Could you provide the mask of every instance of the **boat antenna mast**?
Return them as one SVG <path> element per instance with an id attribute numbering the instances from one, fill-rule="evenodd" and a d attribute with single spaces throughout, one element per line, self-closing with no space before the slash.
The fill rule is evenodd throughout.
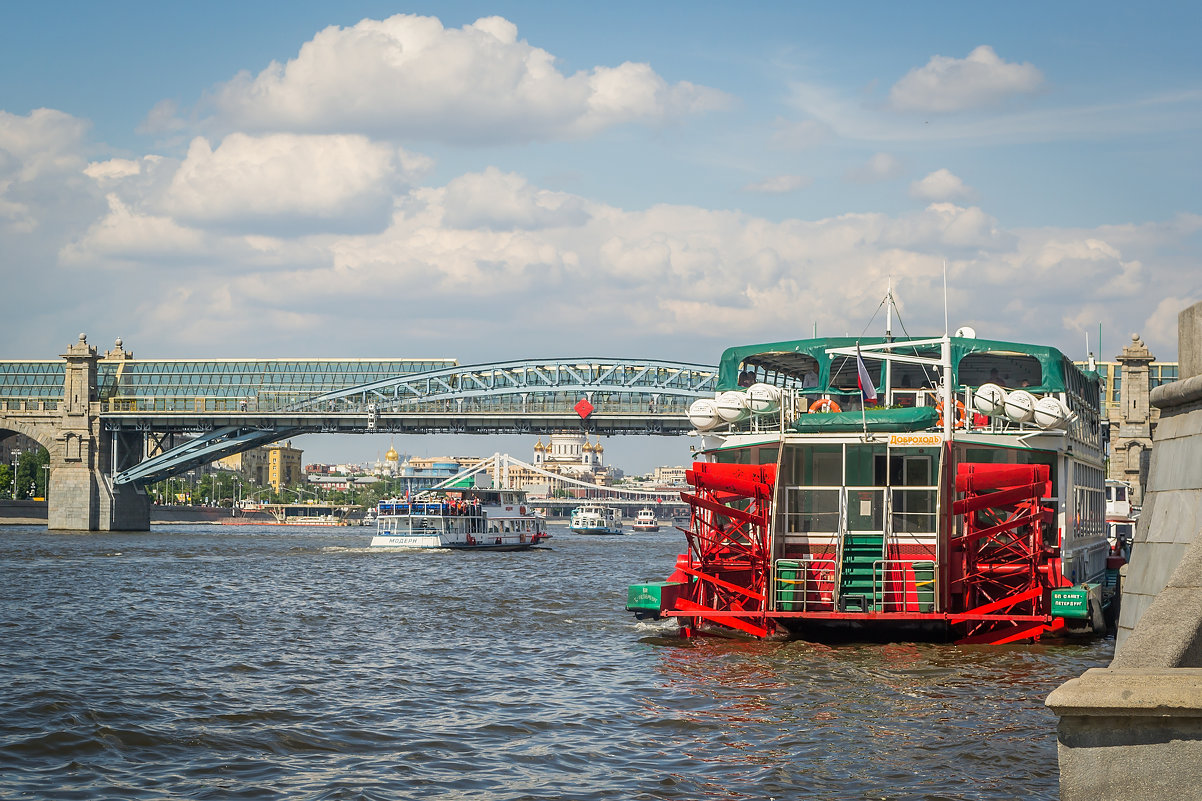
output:
<path id="1" fill-rule="evenodd" d="M 945 327 L 941 347 L 942 385 L 939 393 L 942 397 L 944 430 L 944 434 L 946 441 L 950 442 L 954 428 L 955 411 L 951 381 L 951 345 L 948 320 L 947 267 L 946 257 L 943 261 L 943 286 Z"/>

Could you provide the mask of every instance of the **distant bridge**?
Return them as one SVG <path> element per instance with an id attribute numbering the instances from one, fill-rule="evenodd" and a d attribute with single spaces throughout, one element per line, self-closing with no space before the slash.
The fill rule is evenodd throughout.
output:
<path id="1" fill-rule="evenodd" d="M 451 359 L 397 359 L 137 360 L 119 341 L 103 356 L 81 336 L 59 360 L 0 361 L 0 429 L 28 435 L 50 450 L 50 529 L 145 529 L 148 525 L 144 485 L 273 441 L 308 433 L 390 433 L 537 434 L 580 429 L 603 435 L 626 434 L 676 435 L 690 431 L 686 410 L 695 398 L 713 395 L 718 375 L 714 366 L 656 360 L 589 358 L 526 360 L 464 366 Z"/>

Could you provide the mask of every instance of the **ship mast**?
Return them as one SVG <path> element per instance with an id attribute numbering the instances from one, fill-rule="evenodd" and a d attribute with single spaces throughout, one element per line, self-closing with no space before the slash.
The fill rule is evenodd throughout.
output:
<path id="1" fill-rule="evenodd" d="M 886 342 L 890 344 L 893 340 L 892 329 L 892 322 L 894 299 L 892 292 L 892 284 L 890 275 L 887 292 L 887 309 L 885 334 Z M 887 402 L 891 395 L 891 368 L 892 360 L 885 358 L 884 365 L 884 396 Z M 892 350 L 887 348 L 885 353 L 889 353 Z"/>

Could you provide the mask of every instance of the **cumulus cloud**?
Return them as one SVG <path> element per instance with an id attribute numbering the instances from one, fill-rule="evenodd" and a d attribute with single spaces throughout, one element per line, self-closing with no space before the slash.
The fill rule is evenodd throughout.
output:
<path id="1" fill-rule="evenodd" d="M 947 260 L 954 325 L 973 324 L 983 335 L 1079 347 L 1079 329 L 1103 319 L 1136 331 L 1155 315 L 1158 298 L 1197 296 L 1193 247 L 1202 217 L 1186 214 L 1154 223 L 1082 229 L 1009 230 L 983 208 L 945 198 L 963 193 L 963 182 L 943 170 L 925 178 L 927 196 L 943 198 L 903 213 L 851 213 L 812 219 L 768 219 L 744 213 L 664 203 L 633 210 L 541 187 L 517 172 L 490 167 L 458 175 L 441 185 L 423 185 L 414 174 L 430 167 L 429 159 L 355 135 L 233 134 L 215 143 L 198 137 L 182 159 L 147 157 L 86 161 L 82 147 L 62 147 L 49 135 L 43 153 L 31 142 L 18 158 L 10 149 L 1 169 L 11 185 L 30 174 L 39 197 L 97 198 L 102 205 L 81 225 L 56 232 L 54 256 L 34 276 L 61 282 L 61 270 L 94 277 L 113 270 L 121 280 L 93 280 L 74 314 L 137 320 L 139 328 L 118 331 L 134 345 L 142 337 L 167 355 L 238 355 L 252 341 L 254 353 L 309 354 L 365 355 L 381 353 L 379 330 L 403 326 L 405 355 L 429 353 L 483 361 L 520 355 L 591 353 L 654 353 L 707 360 L 731 342 L 767 341 L 805 335 L 816 322 L 821 334 L 841 334 L 868 320 L 891 279 L 902 300 L 904 318 L 914 334 L 941 330 L 943 261 Z M 1145 338 L 1162 359 L 1172 358 L 1171 327 L 1145 324 Z M 374 217 L 373 225 L 354 227 L 346 208 Z M 33 206 L 39 222 L 60 222 L 56 212 Z M 0 229 L 0 247 L 26 240 Z"/>
<path id="2" fill-rule="evenodd" d="M 846 176 L 849 181 L 856 183 L 871 184 L 890 180 L 900 177 L 904 170 L 904 166 L 896 156 L 888 153 L 876 153 L 866 163 L 856 168 L 849 170 Z"/>
<path id="3" fill-rule="evenodd" d="M 784 194 L 796 191 L 807 186 L 812 182 L 811 178 L 801 175 L 780 175 L 746 185 L 742 190 L 748 192 L 770 194 Z"/>
<path id="4" fill-rule="evenodd" d="M 912 183 L 910 187 L 911 196 L 921 200 L 936 202 L 971 198 L 974 194 L 973 190 L 964 184 L 960 178 L 946 169 L 939 169 Z"/>
<path id="5" fill-rule="evenodd" d="M 0 229 L 18 233 L 30 233 L 45 225 L 50 216 L 45 209 L 71 202 L 66 194 L 56 197 L 45 192 L 44 185 L 53 185 L 61 189 L 78 188 L 81 171 L 85 165 L 86 135 L 90 126 L 86 121 L 52 109 L 40 108 L 22 116 L 0 111 Z"/>
<path id="6" fill-rule="evenodd" d="M 541 190 L 531 187 L 521 175 L 505 173 L 490 167 L 484 173 L 464 175 L 451 181 L 445 189 L 443 220 L 447 226 L 460 229 L 480 228 L 493 230 L 580 226 L 586 221 L 587 213 L 581 198 L 564 193 Z"/>
<path id="7" fill-rule="evenodd" d="M 1028 63 L 1017 64 L 1003 61 L 989 45 L 982 45 L 973 50 L 965 59 L 959 59 L 936 55 L 924 66 L 912 70 L 895 84 L 890 91 L 889 100 L 891 107 L 900 111 L 949 112 L 995 104 L 1007 97 L 1036 91 L 1043 82 L 1043 75 L 1036 67 Z"/>
<path id="8" fill-rule="evenodd" d="M 391 213 L 394 194 L 406 178 L 404 158 L 394 147 L 356 135 L 310 135 L 276 134 L 255 137 L 240 133 L 228 135 L 215 149 L 203 136 L 194 139 L 168 190 L 165 207 L 182 221 L 192 225 L 243 230 L 249 232 L 291 232 L 360 231 L 382 228 Z"/>
<path id="9" fill-rule="evenodd" d="M 121 265 L 149 262 L 189 260 L 205 250 L 206 244 L 200 233 L 180 225 L 170 218 L 139 213 L 122 202 L 116 194 L 109 194 L 107 198 L 109 209 L 108 214 L 91 226 L 81 239 L 64 247 L 59 256 L 64 264 L 86 264 L 96 259 L 106 259 Z"/>
<path id="10" fill-rule="evenodd" d="M 223 129 L 256 132 L 365 133 L 388 138 L 406 137 L 465 143 L 514 142 L 581 137 L 626 122 L 666 122 L 684 115 L 725 107 L 730 98 L 716 90 L 686 82 L 669 84 L 647 64 L 627 62 L 564 75 L 550 53 L 519 39 L 516 25 L 500 17 L 484 18 L 458 29 L 445 28 L 437 18 L 400 14 L 381 20 L 366 19 L 351 27 L 331 26 L 319 32 L 286 64 L 274 62 L 255 76 L 243 72 L 211 93 L 215 124 Z"/>

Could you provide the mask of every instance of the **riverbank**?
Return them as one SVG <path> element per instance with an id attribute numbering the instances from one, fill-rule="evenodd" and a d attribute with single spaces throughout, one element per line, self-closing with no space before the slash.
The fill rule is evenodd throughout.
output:
<path id="1" fill-rule="evenodd" d="M 177 505 L 156 505 L 150 508 L 150 525 L 225 523 L 233 517 L 229 508 Z M 15 501 L 0 501 L 0 525 L 45 525 L 47 521 L 47 501 L 19 500 Z M 239 521 L 246 524 L 270 524 L 275 522 L 271 515 L 260 510 L 248 511 L 243 510 L 238 516 Z"/>

